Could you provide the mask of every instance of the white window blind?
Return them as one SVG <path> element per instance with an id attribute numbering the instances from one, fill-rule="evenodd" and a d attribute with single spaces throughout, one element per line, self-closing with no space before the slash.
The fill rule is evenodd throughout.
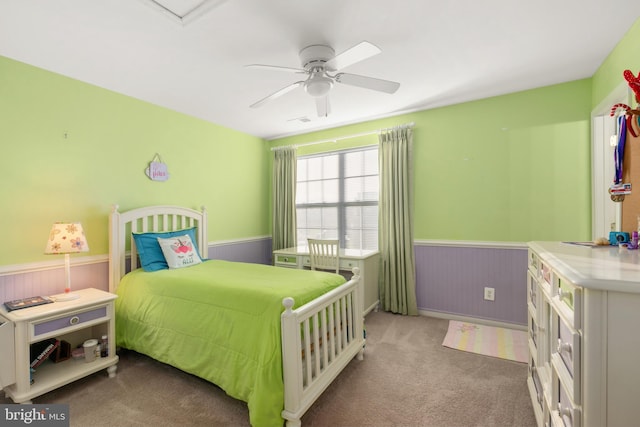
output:
<path id="1" fill-rule="evenodd" d="M 378 167 L 378 146 L 373 146 L 345 151 L 332 152 L 309 156 L 300 156 L 297 161 L 297 188 L 296 196 L 298 245 L 306 245 L 308 238 L 340 239 L 340 247 L 351 249 L 367 249 L 378 250 L 378 200 L 379 190 Z"/>

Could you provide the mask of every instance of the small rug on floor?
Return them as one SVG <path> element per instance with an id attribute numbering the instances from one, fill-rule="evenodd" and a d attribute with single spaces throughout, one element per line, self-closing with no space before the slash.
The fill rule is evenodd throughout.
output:
<path id="1" fill-rule="evenodd" d="M 449 328 L 442 345 L 446 347 L 479 354 L 525 363 L 528 361 L 528 352 L 527 335 L 526 331 L 480 325 L 464 322 L 450 320 L 449 324 Z"/>

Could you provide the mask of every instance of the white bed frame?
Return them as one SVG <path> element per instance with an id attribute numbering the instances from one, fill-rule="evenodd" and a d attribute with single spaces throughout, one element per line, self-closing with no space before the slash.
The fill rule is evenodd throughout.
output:
<path id="1" fill-rule="evenodd" d="M 281 316 L 284 395 L 284 409 L 282 413 L 288 427 L 301 426 L 301 417 L 353 358 L 363 359 L 365 341 L 363 331 L 363 291 L 358 268 L 354 268 L 353 278 L 341 286 L 294 310 L 294 298 L 283 298 L 285 309 Z M 109 252 L 109 292 L 115 292 L 121 279 L 127 272 L 137 268 L 137 252 L 131 232 L 162 232 L 197 227 L 197 243 L 201 256 L 208 257 L 207 216 L 204 206 L 201 211 L 175 206 L 153 206 L 140 208 L 120 213 L 116 204 L 110 213 Z M 127 255 L 127 246 L 131 249 Z"/>

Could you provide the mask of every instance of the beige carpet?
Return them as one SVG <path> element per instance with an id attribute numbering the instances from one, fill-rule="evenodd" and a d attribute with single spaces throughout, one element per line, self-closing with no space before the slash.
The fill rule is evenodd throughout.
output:
<path id="1" fill-rule="evenodd" d="M 372 313 L 366 317 L 367 343 L 364 361 L 353 361 L 303 417 L 303 426 L 374 426 L 441 427 L 502 426 L 527 427 L 536 425 L 526 384 L 527 365 L 519 363 L 455 350 L 441 346 L 449 321 L 435 318 L 401 316 L 388 313 Z M 103 371 L 35 399 L 34 403 L 70 403 L 70 424 L 75 427 L 100 426 L 248 426 L 248 414 L 246 404 L 231 398 L 214 385 L 133 352 L 123 351 L 117 377 L 110 380 Z M 0 403 L 10 403 L 9 399 L 0 399 Z"/>

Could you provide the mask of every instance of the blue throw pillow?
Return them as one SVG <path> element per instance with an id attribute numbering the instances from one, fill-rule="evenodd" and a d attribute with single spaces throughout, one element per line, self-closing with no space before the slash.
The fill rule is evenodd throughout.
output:
<path id="1" fill-rule="evenodd" d="M 152 272 L 169 268 L 157 238 L 169 238 L 178 236 L 189 235 L 192 242 L 196 242 L 195 227 L 187 229 L 179 230 L 168 232 L 158 232 L 132 233 L 140 260 L 140 264 L 145 271 Z M 195 247 L 197 256 L 201 258 L 197 246 Z"/>

